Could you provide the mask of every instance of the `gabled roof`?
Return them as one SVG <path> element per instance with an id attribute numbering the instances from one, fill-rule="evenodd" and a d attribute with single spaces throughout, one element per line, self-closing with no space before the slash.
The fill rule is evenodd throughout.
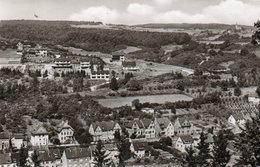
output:
<path id="1" fill-rule="evenodd" d="M 70 129 L 74 131 L 74 130 L 68 123 L 68 121 L 62 121 L 58 128 L 59 133 L 60 132 L 64 129 Z"/>
<path id="2" fill-rule="evenodd" d="M 113 52 L 112 55 L 115 56 L 124 56 L 125 54 L 125 53 L 121 51 L 122 52 L 116 51 L 118 52 Z"/>
<path id="3" fill-rule="evenodd" d="M 66 156 L 67 159 L 77 159 L 90 157 L 91 155 L 90 149 L 88 148 L 72 147 L 68 148 L 66 148 L 64 152 Z"/>
<path id="4" fill-rule="evenodd" d="M 24 134 L 20 133 L 14 133 L 13 135 L 12 133 L 12 138 L 19 139 L 24 139 L 25 138 Z"/>
<path id="5" fill-rule="evenodd" d="M 168 127 L 169 123 L 170 125 L 170 120 L 169 119 L 164 117 L 165 118 L 155 118 L 155 119 L 162 129 L 162 126 L 164 128 Z"/>
<path id="6" fill-rule="evenodd" d="M 151 119 L 143 119 L 142 121 L 145 128 L 148 128 L 152 121 Z"/>
<path id="7" fill-rule="evenodd" d="M 132 128 L 135 123 L 137 124 L 139 128 L 144 128 L 143 123 L 139 120 L 134 120 L 129 122 L 124 126 L 127 128 Z"/>
<path id="8" fill-rule="evenodd" d="M 182 135 L 184 136 L 179 136 L 184 144 L 192 144 L 193 143 L 193 139 L 191 135 Z"/>
<path id="9" fill-rule="evenodd" d="M 232 115 L 236 121 L 240 120 L 244 120 L 245 119 L 243 115 L 239 113 L 236 113 L 232 114 Z"/>
<path id="10" fill-rule="evenodd" d="M 148 143 L 144 141 L 132 141 L 133 146 L 135 151 L 142 151 L 147 149 L 148 145 Z"/>
<path id="11" fill-rule="evenodd" d="M 47 135 L 48 133 L 46 129 L 47 128 L 42 127 L 44 126 L 39 126 L 41 127 L 37 127 L 39 128 L 37 129 L 31 133 L 33 134 L 31 135 Z"/>
<path id="12" fill-rule="evenodd" d="M 8 164 L 12 164 L 13 163 L 12 160 L 11 156 L 7 153 L 3 154 L 0 154 L 0 165 Z"/>
<path id="13" fill-rule="evenodd" d="M 103 121 L 101 122 L 96 122 L 92 123 L 92 125 L 94 129 L 94 132 L 98 126 L 99 127 L 100 127 L 102 131 L 109 131 L 113 130 L 116 124 L 117 123 L 113 121 L 105 122 L 107 121 Z"/>
<path id="14" fill-rule="evenodd" d="M 39 151 L 39 155 L 38 159 L 41 161 L 54 161 L 58 159 L 61 159 L 61 154 L 59 149 L 50 149 L 48 150 L 43 152 Z"/>

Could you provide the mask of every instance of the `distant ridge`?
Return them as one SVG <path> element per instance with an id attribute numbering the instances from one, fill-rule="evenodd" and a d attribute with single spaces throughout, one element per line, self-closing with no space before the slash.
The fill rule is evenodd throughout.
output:
<path id="1" fill-rule="evenodd" d="M 227 24 L 209 23 L 204 23 L 206 24 L 200 23 L 169 23 L 165 24 L 161 23 L 152 23 L 150 24 L 146 24 L 134 25 L 133 27 L 151 28 L 166 28 L 164 29 L 170 28 L 187 29 L 191 29 L 189 28 L 196 29 L 225 29 L 234 28 L 235 26 L 235 24 L 231 25 Z M 239 26 L 246 29 L 253 28 L 253 26 L 241 25 L 237 25 Z"/>

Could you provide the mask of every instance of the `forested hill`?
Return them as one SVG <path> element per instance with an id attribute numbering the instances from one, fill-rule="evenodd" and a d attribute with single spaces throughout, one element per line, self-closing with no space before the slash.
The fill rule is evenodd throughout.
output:
<path id="1" fill-rule="evenodd" d="M 150 28 L 154 28 L 177 29 L 228 29 L 236 27 L 234 26 L 236 25 L 220 24 L 215 23 L 203 24 L 196 24 L 180 23 L 181 24 L 175 23 L 164 24 L 158 23 L 153 23 L 155 24 L 151 24 L 135 25 L 134 27 Z M 241 27 L 246 29 L 251 28 L 253 28 L 253 26 L 242 25 L 238 25 Z"/>
<path id="2" fill-rule="evenodd" d="M 0 36 L 8 39 L 12 39 L 27 40 L 44 43 L 55 44 L 61 44 L 61 45 L 78 47 L 90 51 L 99 51 L 109 53 L 113 51 L 120 46 L 135 46 L 151 48 L 155 48 L 160 46 L 174 43 L 179 44 L 188 44 L 192 38 L 186 33 L 154 32 L 146 32 L 125 30 L 119 29 L 121 30 L 100 29 L 90 28 L 90 29 L 71 27 L 71 24 L 76 25 L 83 22 L 57 21 L 47 21 L 17 20 L 15 21 L 1 21 L 0 26 Z"/>

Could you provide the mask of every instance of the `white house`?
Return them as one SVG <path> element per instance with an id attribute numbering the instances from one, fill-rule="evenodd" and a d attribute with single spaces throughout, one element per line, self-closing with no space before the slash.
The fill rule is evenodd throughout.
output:
<path id="1" fill-rule="evenodd" d="M 154 109 L 152 108 L 143 108 L 141 111 L 148 114 L 152 114 L 153 116 L 154 113 Z"/>
<path id="2" fill-rule="evenodd" d="M 124 61 L 122 62 L 123 70 L 126 71 L 138 71 L 139 69 L 139 67 L 137 66 L 135 61 Z"/>
<path id="3" fill-rule="evenodd" d="M 235 126 L 238 125 L 240 126 L 245 124 L 246 123 L 246 119 L 244 118 L 242 114 L 236 113 L 232 113 L 234 114 L 230 115 L 229 119 L 228 117 L 228 122 L 233 125 Z"/>
<path id="4" fill-rule="evenodd" d="M 177 136 L 173 138 L 173 147 L 182 152 L 185 153 L 187 148 L 192 147 L 193 147 L 193 139 L 191 135 L 184 135 L 182 136 Z"/>
<path id="5" fill-rule="evenodd" d="M 144 135 L 145 131 L 144 126 L 142 122 L 143 121 L 138 120 L 135 120 L 131 121 L 125 124 L 126 129 L 131 137 L 132 134 L 136 134 L 136 136 L 140 136 Z"/>
<path id="6" fill-rule="evenodd" d="M 177 118 L 174 122 L 175 134 L 180 135 L 190 135 L 194 134 L 194 126 L 188 119 L 184 118 Z"/>
<path id="7" fill-rule="evenodd" d="M 155 138 L 156 136 L 155 124 L 153 120 L 149 119 L 143 119 L 142 122 L 144 126 L 145 132 L 145 138 Z"/>
<path id="8" fill-rule="evenodd" d="M 93 137 L 93 140 L 96 141 L 100 140 L 104 141 L 113 140 L 114 138 L 114 133 L 118 130 L 121 134 L 121 128 L 119 124 L 117 122 L 111 121 L 107 122 L 103 121 L 101 122 L 95 122 L 90 125 L 89 132 Z"/>
<path id="9" fill-rule="evenodd" d="M 92 71 L 90 77 L 91 80 L 106 80 L 106 81 L 110 80 L 110 75 L 109 71 Z"/>
<path id="10" fill-rule="evenodd" d="M 11 138 L 12 146 L 18 148 L 16 149 L 20 149 L 24 143 L 24 134 L 20 133 L 14 133 Z"/>
<path id="11" fill-rule="evenodd" d="M 75 141 L 74 138 L 74 130 L 68 123 L 68 121 L 62 121 L 62 122 L 58 130 L 58 138 L 60 141 L 60 143 L 65 144 L 65 143 L 69 144 L 74 142 Z"/>
<path id="12" fill-rule="evenodd" d="M 71 147 L 64 149 L 62 156 L 62 167 L 91 167 L 91 152 L 89 148 Z"/>
<path id="13" fill-rule="evenodd" d="M 156 135 L 157 137 L 160 136 L 173 136 L 174 134 L 174 128 L 173 124 L 168 118 L 164 117 L 165 118 L 155 118 L 154 124 L 155 124 Z"/>
<path id="14" fill-rule="evenodd" d="M 34 146 L 45 146 L 49 144 L 49 138 L 47 130 L 43 127 L 42 126 L 40 127 L 35 131 L 32 132 L 31 135 L 30 141 L 33 147 Z"/>
<path id="15" fill-rule="evenodd" d="M 148 143 L 144 141 L 133 140 L 132 139 L 130 148 L 131 152 L 133 152 L 136 157 L 141 158 L 145 157 L 146 155 L 149 156 L 148 145 Z"/>
<path id="16" fill-rule="evenodd" d="M 10 141 L 10 134 L 6 132 L 1 132 L 0 135 L 0 150 L 2 150 L 9 149 L 10 143 L 9 139 Z"/>

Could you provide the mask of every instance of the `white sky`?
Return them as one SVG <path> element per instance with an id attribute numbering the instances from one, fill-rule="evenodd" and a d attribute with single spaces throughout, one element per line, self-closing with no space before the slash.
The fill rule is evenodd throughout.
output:
<path id="1" fill-rule="evenodd" d="M 48 20 L 70 20 L 93 21 L 101 21 L 106 23 L 129 24 L 158 23 L 219 23 L 236 24 L 234 23 L 252 25 L 255 20 L 260 19 L 260 0 L 0 0 L 0 19 L 35 19 L 33 14 L 37 14 L 40 17 L 37 19 Z"/>

